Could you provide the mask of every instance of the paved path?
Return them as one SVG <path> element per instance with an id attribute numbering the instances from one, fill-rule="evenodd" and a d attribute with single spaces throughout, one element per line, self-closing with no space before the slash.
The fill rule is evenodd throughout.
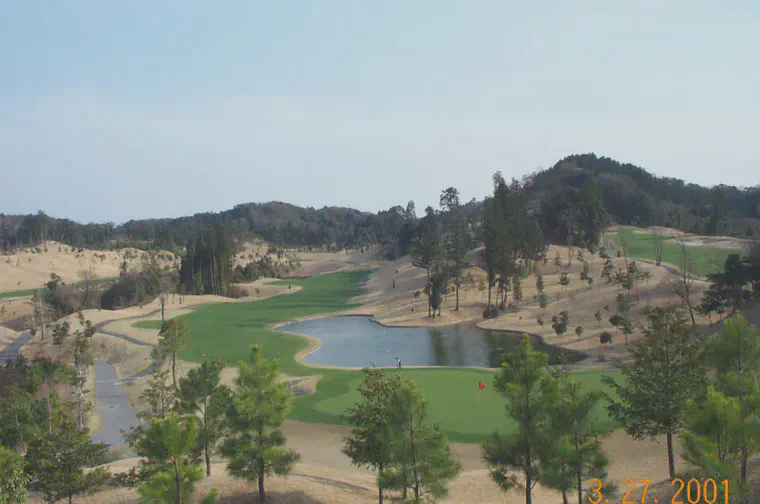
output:
<path id="1" fill-rule="evenodd" d="M 16 360 L 19 354 L 21 347 L 29 341 L 31 340 L 32 336 L 30 332 L 24 332 L 16 340 L 6 346 L 0 353 L 0 365 L 4 365 L 8 362 L 11 362 Z"/>
<path id="2" fill-rule="evenodd" d="M 94 362 L 96 389 L 96 409 L 100 417 L 100 428 L 91 438 L 96 442 L 102 442 L 108 445 L 115 445 L 124 444 L 124 439 L 121 431 L 128 432 L 130 428 L 139 424 L 135 411 L 123 388 L 123 381 L 118 380 L 116 373 L 110 362 L 99 360 Z"/>

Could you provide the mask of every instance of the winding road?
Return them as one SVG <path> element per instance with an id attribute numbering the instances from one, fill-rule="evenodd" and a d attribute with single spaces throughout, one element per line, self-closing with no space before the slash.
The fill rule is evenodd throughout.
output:
<path id="1" fill-rule="evenodd" d="M 123 381 L 118 380 L 114 367 L 109 361 L 99 360 L 94 362 L 96 389 L 95 393 L 96 401 L 96 409 L 100 417 L 100 427 L 92 436 L 93 441 L 100 442 L 110 446 L 124 444 L 124 438 L 121 431 L 127 432 L 133 427 L 139 425 L 139 421 L 122 385 Z"/>

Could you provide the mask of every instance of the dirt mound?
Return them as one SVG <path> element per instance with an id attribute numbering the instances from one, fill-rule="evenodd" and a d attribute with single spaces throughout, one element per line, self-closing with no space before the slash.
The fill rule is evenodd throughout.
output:
<path id="1" fill-rule="evenodd" d="M 20 249 L 14 254 L 0 256 L 0 292 L 38 288 L 50 279 L 50 274 L 55 273 L 68 283 L 80 281 L 84 271 L 90 272 L 97 278 L 118 277 L 120 265 L 126 260 L 130 269 L 138 268 L 144 260 L 148 259 L 148 252 L 132 248 L 119 249 L 107 251 L 74 248 L 68 245 L 52 241 L 48 242 L 35 248 Z M 171 252 L 159 251 L 157 253 L 160 263 L 178 265 L 179 258 Z"/>

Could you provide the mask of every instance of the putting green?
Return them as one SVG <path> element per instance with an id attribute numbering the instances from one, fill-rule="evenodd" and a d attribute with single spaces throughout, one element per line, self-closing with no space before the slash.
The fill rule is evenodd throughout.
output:
<path id="1" fill-rule="evenodd" d="M 509 432 L 514 428 L 514 423 L 506 417 L 504 398 L 493 388 L 494 372 L 466 368 L 436 368 L 432 369 L 415 369 L 389 370 L 390 374 L 398 371 L 404 379 L 414 380 L 419 386 L 428 403 L 428 410 L 431 421 L 439 423 L 452 441 L 459 442 L 479 443 L 485 441 L 488 435 L 494 431 Z M 298 398 L 290 418 L 307 422 L 337 424 L 347 424 L 341 416 L 350 405 L 356 402 L 360 397 L 356 389 L 362 379 L 361 373 L 344 371 L 324 377 L 319 383 L 315 394 Z M 601 375 L 610 375 L 617 379 L 621 375 L 618 370 L 605 371 L 584 371 L 571 373 L 571 379 L 583 382 L 584 391 L 599 390 L 609 393 L 613 391 L 601 384 Z M 605 403 L 601 401 L 592 413 L 602 428 L 613 428 L 617 425 L 608 416 L 604 407 Z M 481 392 L 476 384 L 481 380 L 487 387 Z"/>

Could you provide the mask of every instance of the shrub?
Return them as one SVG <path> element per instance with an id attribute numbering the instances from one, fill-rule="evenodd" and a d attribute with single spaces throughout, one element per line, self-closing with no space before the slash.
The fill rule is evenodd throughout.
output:
<path id="1" fill-rule="evenodd" d="M 583 331 L 583 327 L 581 326 L 577 326 L 575 330 L 576 335 L 580 337 L 582 335 Z"/>
<path id="2" fill-rule="evenodd" d="M 248 297 L 249 293 L 248 289 L 242 286 L 233 284 L 226 288 L 226 296 L 234 299 L 238 299 Z"/>
<path id="3" fill-rule="evenodd" d="M 493 318 L 497 318 L 499 313 L 498 309 L 494 306 L 491 307 L 486 309 L 483 313 L 483 317 L 484 319 Z"/>

